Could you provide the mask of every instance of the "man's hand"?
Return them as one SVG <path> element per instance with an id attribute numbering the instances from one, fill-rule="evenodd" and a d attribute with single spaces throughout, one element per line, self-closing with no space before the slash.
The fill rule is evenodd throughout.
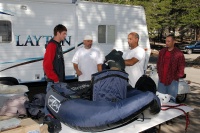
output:
<path id="1" fill-rule="evenodd" d="M 78 76 L 82 75 L 82 72 L 79 70 L 78 65 L 79 64 L 73 63 L 73 65 L 77 75 Z"/>
<path id="2" fill-rule="evenodd" d="M 76 73 L 78 76 L 82 75 L 82 73 L 79 69 L 77 71 L 76 69 Z"/>

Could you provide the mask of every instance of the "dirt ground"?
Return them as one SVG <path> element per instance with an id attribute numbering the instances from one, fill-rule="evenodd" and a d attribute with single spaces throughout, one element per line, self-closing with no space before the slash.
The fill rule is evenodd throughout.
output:
<path id="1" fill-rule="evenodd" d="M 200 73 L 200 60 L 198 60 L 200 56 L 200 54 L 195 54 L 187 55 L 189 54 L 184 54 L 186 61 L 186 66 L 185 70 L 186 76 L 187 74 L 186 80 L 190 80 L 192 82 L 190 85 L 191 89 L 191 93 L 187 95 L 187 98 L 185 104 L 195 109 L 189 113 L 190 124 L 189 125 L 187 131 L 187 133 L 199 133 L 200 119 L 200 114 L 199 116 L 200 108 L 200 79 L 199 81 Z M 186 125 L 185 114 L 174 119 L 167 124 L 165 123 L 162 124 L 160 133 L 184 133 L 185 131 L 185 123 Z M 157 60 L 157 56 L 151 56 L 150 61 L 150 63 L 155 64 Z M 198 62 L 195 62 L 196 61 Z"/>

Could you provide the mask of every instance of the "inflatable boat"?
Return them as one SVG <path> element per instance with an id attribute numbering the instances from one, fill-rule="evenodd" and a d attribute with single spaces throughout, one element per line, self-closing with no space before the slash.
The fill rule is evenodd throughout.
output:
<path id="1" fill-rule="evenodd" d="M 140 115 L 144 110 L 149 109 L 150 113 L 155 114 L 159 113 L 160 109 L 160 101 L 156 95 L 152 92 L 148 91 L 144 92 L 136 89 L 134 89 L 127 91 L 127 74 L 121 71 L 108 70 L 93 75 L 92 81 L 90 86 L 92 89 L 92 99 L 85 99 L 78 97 L 74 91 L 65 83 L 57 84 L 53 85 L 50 90 L 46 95 L 46 104 L 49 111 L 58 119 L 63 123 L 72 128 L 83 131 L 96 132 L 108 130 L 122 126 L 131 122 L 137 119 L 138 115 Z"/>

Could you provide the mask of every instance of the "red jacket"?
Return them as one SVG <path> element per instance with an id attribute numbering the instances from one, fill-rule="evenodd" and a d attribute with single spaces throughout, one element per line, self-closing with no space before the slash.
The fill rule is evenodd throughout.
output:
<path id="1" fill-rule="evenodd" d="M 179 79 L 179 78 L 183 77 L 184 73 L 185 63 L 185 59 L 183 54 L 178 48 L 174 47 L 174 48 L 171 52 L 171 56 L 169 65 L 168 72 L 166 79 L 166 83 L 162 83 L 169 86 L 173 80 L 174 80 L 178 81 Z M 157 63 L 157 70 L 159 78 L 159 80 L 163 79 L 163 66 L 165 65 L 164 58 L 165 54 L 168 49 L 166 48 L 162 48 L 164 49 L 160 50 Z"/>
<path id="2" fill-rule="evenodd" d="M 52 39 L 53 40 L 50 40 L 46 48 L 46 52 L 44 56 L 43 64 L 43 68 L 46 75 L 47 81 L 54 82 L 63 82 L 65 79 L 65 72 L 64 59 L 62 51 L 62 47 L 61 47 L 60 43 L 57 42 Z"/>

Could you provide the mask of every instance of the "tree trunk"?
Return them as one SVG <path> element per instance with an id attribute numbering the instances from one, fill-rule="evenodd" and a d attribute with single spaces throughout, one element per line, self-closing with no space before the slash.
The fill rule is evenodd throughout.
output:
<path id="1" fill-rule="evenodd" d="M 194 40 L 197 40 L 197 28 L 195 26 L 194 31 L 194 38 L 195 36 Z"/>
<path id="2" fill-rule="evenodd" d="M 200 27 L 195 27 L 195 40 L 200 40 Z"/>

